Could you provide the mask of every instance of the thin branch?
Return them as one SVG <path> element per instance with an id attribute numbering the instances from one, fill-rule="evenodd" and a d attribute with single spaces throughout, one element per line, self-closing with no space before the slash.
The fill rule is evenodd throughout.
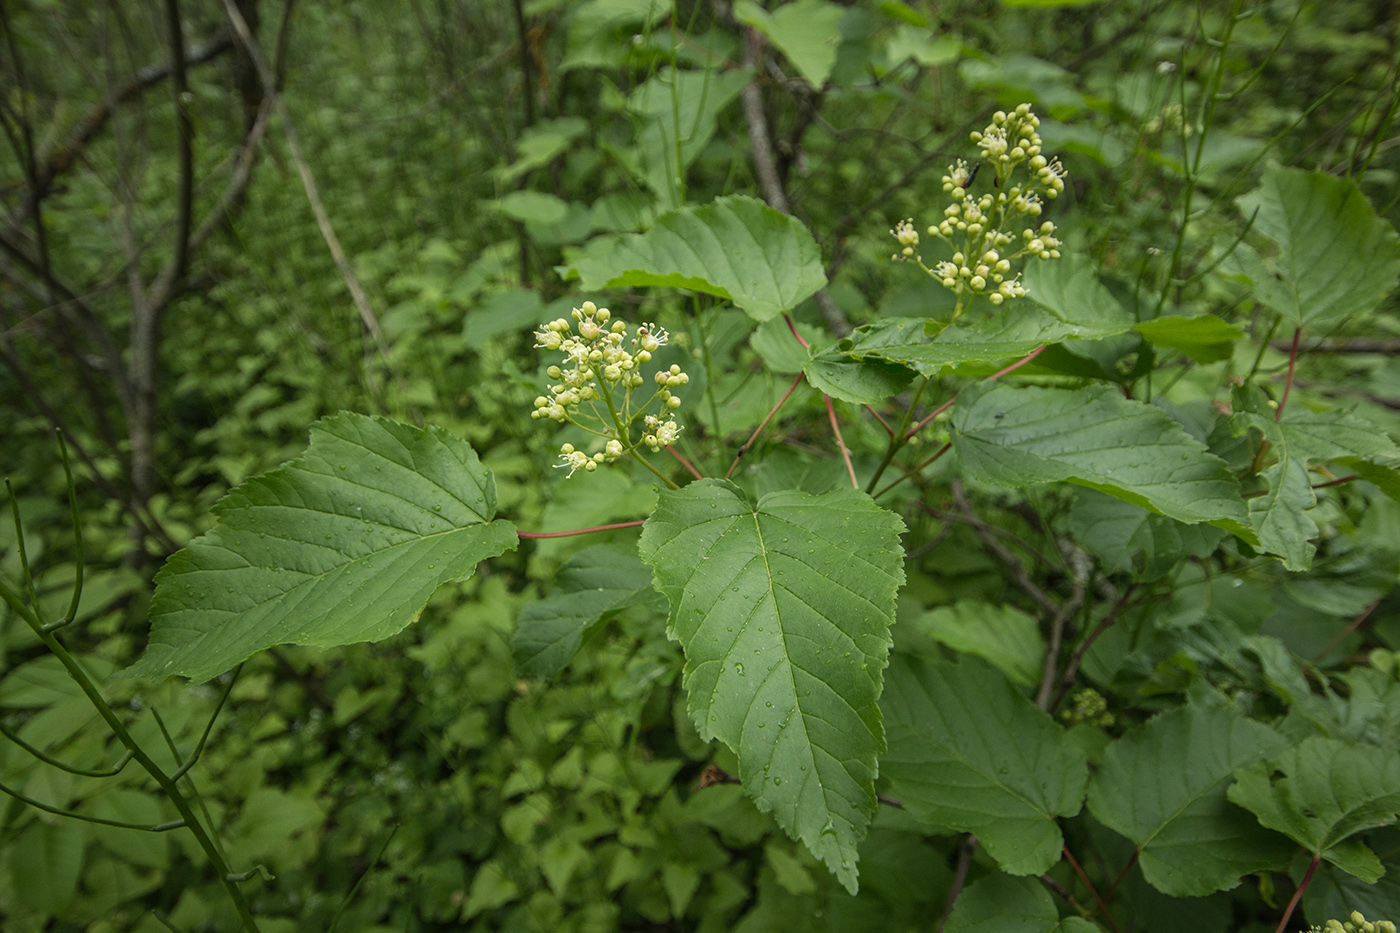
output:
<path id="1" fill-rule="evenodd" d="M 854 470 L 849 450 L 844 440 L 829 395 L 823 395 L 825 405 L 833 431 L 837 440 L 839 448 L 850 478 L 853 488 L 859 490 L 860 486 Z"/>
<path id="2" fill-rule="evenodd" d="M 1051 622 L 1049 643 L 1045 654 L 1041 679 L 1035 700 L 1039 707 L 1048 711 L 1051 707 L 1051 691 L 1054 684 L 1058 659 L 1067 622 L 1080 609 L 1083 604 L 1088 581 L 1087 577 L 1077 577 L 1072 594 L 1055 615 Z"/>
<path id="3" fill-rule="evenodd" d="M 803 380 L 805 374 L 799 373 L 782 397 L 772 408 L 737 453 L 734 460 L 724 476 L 727 480 L 738 466 L 740 460 L 751 447 L 758 436 Z"/>
<path id="4" fill-rule="evenodd" d="M 1276 422 L 1280 420 L 1284 412 L 1294 381 L 1295 368 L 1298 352 L 1299 341 L 1301 334 L 1301 328 L 1297 328 L 1293 336 L 1290 350 L 1286 384 L 1282 398 L 1275 412 L 1275 418 Z"/>
<path id="5" fill-rule="evenodd" d="M 944 908 L 936 927 L 936 933 L 942 933 L 955 906 L 955 903 L 966 883 L 971 861 L 978 844 L 976 836 L 969 833 L 959 847 L 957 860 L 952 881 L 950 885 Z"/>
<path id="6" fill-rule="evenodd" d="M 566 537 L 617 529 L 642 526 L 646 520 L 631 521 L 560 532 L 516 532 L 520 538 L 535 539 L 542 539 Z"/>
<path id="7" fill-rule="evenodd" d="M 1284 933 L 1285 929 L 1305 890 L 1308 886 L 1320 862 L 1320 854 L 1314 854 L 1305 875 L 1290 901 L 1274 933 Z"/>
<path id="8" fill-rule="evenodd" d="M 684 467 L 697 479 L 705 479 L 704 475 L 678 451 L 671 445 L 667 445 L 666 450 Z"/>
<path id="9" fill-rule="evenodd" d="M 1090 633 L 1076 651 L 1061 677 L 1059 689 L 1048 709 L 1052 711 L 1057 708 L 1072 685 L 1079 669 L 1088 650 L 1101 635 L 1116 622 L 1119 614 L 1139 584 L 1135 582 L 1130 584 L 1106 615 Z"/>
<path id="10" fill-rule="evenodd" d="M 1379 597 L 1372 602 L 1318 652 L 1312 657 L 1314 662 L 1319 661 L 1333 650 L 1347 637 L 1363 625 L 1381 602 L 1381 598 Z"/>
<path id="11" fill-rule="evenodd" d="M 973 528 L 989 551 L 1003 563 L 1018 586 L 1032 598 L 1042 610 L 1054 617 L 1059 615 L 1061 607 L 1048 597 L 1029 577 L 1019 559 L 1014 555 L 991 533 L 987 524 L 976 513 L 968 500 L 960 482 L 955 481 L 949 486 L 955 502 L 964 515 L 966 524 Z"/>
<path id="12" fill-rule="evenodd" d="M 1121 933 L 1109 911 L 1107 905 L 1068 848 L 1064 845 L 1062 852 L 1071 865 L 1073 869 L 1092 896 L 1105 919 L 1114 933 Z"/>
<path id="13" fill-rule="evenodd" d="M 276 87 L 276 79 L 270 70 L 253 35 L 233 0 L 223 0 L 223 5 L 239 39 L 247 51 L 266 95 L 280 119 L 290 152 L 324 240 L 358 311 L 362 322 L 382 356 L 388 356 L 381 327 L 365 292 L 344 252 L 327 213 L 314 177 L 304 155 L 290 113 Z"/>
<path id="14" fill-rule="evenodd" d="M 1302 349 L 1303 353 L 1368 354 L 1376 354 L 1393 355 L 1400 354 L 1400 339 L 1346 338 L 1329 338 L 1321 340 Z M 1283 341 L 1278 341 L 1271 344 L 1272 348 L 1281 352 L 1291 352 L 1291 343 Z"/>
<path id="15" fill-rule="evenodd" d="M 172 93 L 176 119 L 179 175 L 177 198 L 175 243 L 170 264 L 174 281 L 182 280 L 187 271 L 191 229 L 191 212 L 193 197 L 193 129 L 188 110 L 189 93 L 185 65 L 184 39 L 179 0 L 165 0 L 166 16 L 172 55 Z"/>

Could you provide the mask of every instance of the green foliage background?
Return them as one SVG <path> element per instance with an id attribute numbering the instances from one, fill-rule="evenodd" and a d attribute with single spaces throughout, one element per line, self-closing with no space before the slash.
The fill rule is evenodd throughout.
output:
<path id="1" fill-rule="evenodd" d="M 23 525 L 38 601 L 49 619 L 64 615 L 76 561 L 53 437 L 56 421 L 75 447 L 88 573 L 76 623 L 63 634 L 134 732 L 166 767 L 198 744 L 227 690 L 199 763 L 184 782 L 239 872 L 260 864 L 273 879 L 243 882 L 262 930 L 934 930 L 1060 927 L 1197 933 L 1273 927 L 1317 853 L 1300 911 L 1308 924 L 1355 910 L 1400 920 L 1400 512 L 1388 438 L 1400 437 L 1394 234 L 1400 17 L 1386 3 L 1264 0 L 1231 8 L 1180 2 L 242 4 L 282 73 L 285 99 L 344 250 L 368 293 L 381 332 L 374 340 L 354 306 L 307 202 L 285 134 L 272 116 L 245 201 L 193 257 L 160 331 L 153 441 L 157 482 L 142 494 L 112 370 L 24 258 L 36 256 L 26 163 L 60 154 L 72 129 L 141 66 L 170 58 L 162 10 L 142 3 L 5 5 L 5 147 L 0 147 L 3 466 Z M 344 409 L 437 428 L 469 443 L 495 476 L 496 514 L 532 532 L 642 519 L 680 508 L 645 471 L 621 465 L 567 479 L 549 467 L 561 442 L 526 415 L 547 379 L 529 331 L 588 298 L 666 324 L 684 364 L 687 451 L 719 477 L 754 426 L 804 371 L 834 398 L 857 469 L 869 476 L 886 434 L 858 405 L 902 392 L 915 375 L 984 377 L 1047 339 L 1013 333 L 1031 314 L 1085 326 L 1019 372 L 1018 413 L 1002 382 L 968 388 L 950 423 L 961 464 L 981 445 L 1041 458 L 996 486 L 937 465 L 881 503 L 900 514 L 905 574 L 882 703 L 887 747 L 855 895 L 739 786 L 741 763 L 723 744 L 696 735 L 680 647 L 666 638 L 667 601 L 648 585 L 584 592 L 637 571 L 635 529 L 530 542 L 445 580 L 414 624 L 372 644 L 319 649 L 284 644 L 198 685 L 107 678 L 148 644 L 153 578 L 166 557 L 215 525 L 211 506 L 235 486 L 303 454 L 308 425 Z M 891 262 L 889 228 L 906 216 L 921 228 L 943 209 L 940 176 L 996 108 L 1034 103 L 1071 186 L 1052 214 L 1067 241 L 1065 265 L 1034 270 L 1043 308 L 1017 307 L 995 351 L 926 342 L 923 324 L 951 310 L 951 298 L 915 269 Z M 8 930 L 187 931 L 237 928 L 218 880 L 186 832 L 148 833 L 70 820 L 0 800 L 0 918 Z M 102 329 L 124 341 L 136 304 L 130 274 L 158 278 L 177 214 L 178 128 L 166 80 L 117 108 L 42 201 L 51 276 L 86 300 Z M 793 221 L 820 253 L 787 259 L 830 280 L 792 312 L 796 330 L 826 350 L 796 354 L 780 300 L 708 271 L 617 284 L 613 234 L 659 231 L 694 242 L 667 208 L 766 193 L 755 168 L 745 94 L 745 27 L 764 37 L 766 66 L 756 80 Z M 1136 431 L 1206 446 L 1255 486 L 1250 516 L 1212 509 L 1198 487 L 1132 503 L 1097 491 L 1127 481 L 1108 466 L 1035 446 L 1049 415 L 1096 424 L 1123 416 L 1123 393 L 1079 388 L 1092 380 L 1156 402 Z M 0 722 L 14 736 L 77 768 L 103 769 L 121 752 L 54 658 L 9 610 L 0 615 Z M 759 504 L 794 488 L 817 497 L 846 483 L 820 394 L 804 383 L 729 495 Z M 232 50 L 189 70 L 196 218 L 207 216 L 227 182 L 256 103 Z M 0 740 L 0 783 L 42 804 L 123 823 L 155 824 L 172 818 L 133 767 L 107 779 L 76 777 Z M 1078 667 L 1054 718 L 1032 702 L 1055 610 L 1074 602 L 1061 659 Z M 996 774 L 979 729 L 993 715 L 1023 742 L 1058 747 L 1048 759 Z M 1306 325 L 1288 411 L 1301 421 L 1274 425 L 1293 326 Z M 184 9 L 190 46 L 227 30 L 217 5 Z M 22 580 L 19 538 L 0 526 L 0 579 Z M 1318 441 L 1308 417 L 1350 411 L 1352 434 Z M 1317 776 L 1324 763 L 1354 776 L 1354 800 Z M 1332 462 L 1365 478 L 1315 491 Z M 629 242 L 635 256 L 667 252 L 664 236 Z M 930 774 L 968 788 L 962 797 L 925 789 Z"/>

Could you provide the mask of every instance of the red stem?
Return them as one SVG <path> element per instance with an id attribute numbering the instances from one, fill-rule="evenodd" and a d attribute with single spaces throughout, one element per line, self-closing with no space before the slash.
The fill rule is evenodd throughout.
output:
<path id="1" fill-rule="evenodd" d="M 1297 328 L 1294 333 L 1290 350 L 1287 378 L 1284 393 L 1275 414 L 1276 422 L 1280 420 L 1285 409 L 1294 380 L 1294 374 L 1301 332 L 1301 328 Z"/>
<path id="2" fill-rule="evenodd" d="M 1110 899 L 1124 880 L 1125 880 L 1132 868 L 1138 861 L 1140 854 L 1140 849 L 1135 849 L 1132 855 L 1122 871 L 1109 890 L 1107 895 Z"/>
<path id="3" fill-rule="evenodd" d="M 1311 486 L 1314 490 L 1347 483 L 1360 479 L 1360 476 L 1355 474 Z"/>
<path id="4" fill-rule="evenodd" d="M 1313 857 L 1305 875 L 1289 903 L 1275 933 L 1283 933 L 1290 918 L 1311 880 L 1320 860 L 1320 853 L 1316 853 Z"/>
<path id="5" fill-rule="evenodd" d="M 994 381 L 1014 371 L 1030 362 L 1046 349 L 1048 345 L 1042 345 L 1019 360 L 988 377 L 986 381 Z M 911 437 L 954 403 L 956 396 L 946 402 L 925 418 L 919 422 L 908 431 L 906 438 Z"/>
<path id="6" fill-rule="evenodd" d="M 865 408 L 880 422 L 890 436 L 893 437 L 895 433 L 895 429 L 891 427 L 887 421 L 869 404 L 865 404 Z"/>
<path id="7" fill-rule="evenodd" d="M 951 443 L 947 443 L 931 457 L 917 467 L 906 472 L 879 492 L 875 494 L 874 498 L 878 499 L 904 481 L 912 476 L 916 475 L 939 459 L 951 449 Z"/>
<path id="8" fill-rule="evenodd" d="M 739 450 L 732 464 L 725 474 L 725 479 L 729 478 L 737 467 L 741 458 L 751 446 L 760 433 L 795 390 L 805 375 L 799 372 L 785 394 L 770 411 L 745 443 Z"/>
<path id="9" fill-rule="evenodd" d="M 667 451 L 676 459 L 697 479 L 704 479 L 705 477 L 682 455 L 671 445 L 667 445 Z"/>
<path id="10" fill-rule="evenodd" d="M 789 315 L 784 314 L 784 319 L 788 325 L 792 334 L 798 341 L 805 350 L 810 348 L 809 342 L 802 337 L 796 328 L 795 324 Z"/>
<path id="11" fill-rule="evenodd" d="M 849 451 L 844 441 L 829 395 L 823 395 L 825 406 L 852 484 L 853 488 L 859 489 L 860 485 L 855 474 Z"/>
<path id="12" fill-rule="evenodd" d="M 1079 864 L 1065 845 L 1062 849 L 1063 853 L 1082 882 L 1091 894 L 1111 929 L 1116 933 L 1121 933 L 1109 912 L 1107 906 Z"/>
<path id="13" fill-rule="evenodd" d="M 524 532 L 518 532 L 519 538 L 536 539 L 541 539 L 565 537 L 610 530 L 642 526 L 646 520 L 638 520 L 627 522 L 618 523 L 560 532 L 540 532 L 536 533 Z"/>
<path id="14" fill-rule="evenodd" d="M 988 377 L 988 381 L 993 381 L 1025 365 L 1030 362 L 1046 349 L 1048 345 L 1041 345 L 1021 359 Z"/>

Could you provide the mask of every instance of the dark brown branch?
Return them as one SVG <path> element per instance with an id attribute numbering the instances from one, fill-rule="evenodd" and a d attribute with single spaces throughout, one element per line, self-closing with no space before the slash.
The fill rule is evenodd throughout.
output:
<path id="1" fill-rule="evenodd" d="M 1036 704 L 1043 709 L 1049 710 L 1051 706 L 1051 693 L 1055 680 L 1058 659 L 1067 622 L 1077 612 L 1083 604 L 1088 581 L 1088 577 L 1076 578 L 1074 590 L 1071 596 L 1060 608 L 1051 622 L 1049 641 L 1044 659 L 1042 675 L 1036 697 Z"/>
<path id="2" fill-rule="evenodd" d="M 167 62 L 142 68 L 133 78 L 109 93 L 107 97 L 74 126 L 61 143 L 45 154 L 36 169 L 37 196 L 42 199 L 48 194 L 57 178 L 71 169 L 78 161 L 84 149 L 105 127 L 120 106 L 139 96 L 171 75 L 172 63 Z M 187 68 L 207 63 L 232 47 L 232 37 L 222 33 L 207 42 L 190 50 L 183 60 Z M 13 216 L 10 220 L 11 225 L 22 224 L 25 218 Z"/>
<path id="3" fill-rule="evenodd" d="M 1060 680 L 1060 685 L 1052 703 L 1047 707 L 1051 711 L 1056 709 L 1073 684 L 1078 671 L 1088 650 L 1101 635 L 1116 622 L 1118 616 L 1137 587 L 1138 583 L 1132 583 L 1118 599 L 1105 617 L 1090 633 L 1076 651 Z"/>
<path id="4" fill-rule="evenodd" d="M 194 179 L 193 148 L 193 129 L 187 106 L 189 96 L 186 69 L 182 19 L 178 0 L 165 0 L 167 25 L 171 50 L 172 95 L 176 118 L 179 176 L 177 197 L 175 240 L 170 264 L 172 281 L 177 282 L 184 278 L 188 268 Z"/>
<path id="5" fill-rule="evenodd" d="M 1344 338 L 1327 338 L 1300 349 L 1304 353 L 1367 354 L 1382 354 L 1391 355 L 1400 354 L 1400 339 Z M 1272 348 L 1280 352 L 1290 352 L 1292 345 L 1291 341 L 1276 341 L 1271 344 Z"/>
<path id="6" fill-rule="evenodd" d="M 953 910 L 957 899 L 965 885 L 972 857 L 978 844 L 975 834 L 967 834 L 959 848 L 957 861 L 943 911 L 936 928 L 937 933 L 942 933 Z"/>
<path id="7" fill-rule="evenodd" d="M 986 547 L 1007 569 L 1018 586 L 1032 598 L 1040 608 L 1053 618 L 1060 613 L 1061 607 L 1046 595 L 1029 577 L 1019 559 L 1006 548 L 994 535 L 987 524 L 976 514 L 966 496 L 961 483 L 954 481 L 950 487 L 956 505 L 963 514 L 963 521 L 977 533 Z"/>
<path id="8" fill-rule="evenodd" d="M 319 228 L 335 263 L 358 311 L 362 322 L 383 357 L 387 354 L 381 328 L 367 296 L 340 243 L 324 206 L 314 177 L 302 151 L 294 123 L 283 99 L 276 89 L 276 80 L 244 18 L 233 0 L 224 0 L 224 7 L 238 37 L 245 48 L 256 70 L 264 92 L 281 121 L 291 155 Z"/>

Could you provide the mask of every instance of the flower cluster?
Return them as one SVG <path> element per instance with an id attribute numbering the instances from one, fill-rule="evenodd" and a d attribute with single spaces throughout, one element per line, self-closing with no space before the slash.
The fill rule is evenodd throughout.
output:
<path id="1" fill-rule="evenodd" d="M 610 311 L 589 301 L 572 311 L 573 321 L 560 317 L 535 331 L 536 347 L 564 353 L 565 366 L 551 365 L 546 372 L 556 383 L 548 386 L 548 394 L 535 398 L 532 418 L 571 423 L 603 440 L 603 449 L 590 455 L 567 443 L 561 447 L 559 467 L 569 467 L 569 477 L 578 470 L 595 471 L 600 464 L 612 462 L 644 445 L 654 452 L 676 441 L 681 431 L 672 414 L 682 403 L 670 390 L 688 384 L 689 378 L 676 364 L 654 374 L 656 388 L 648 400 L 634 407 L 633 392 L 647 382 L 638 370 L 669 340 L 666 330 L 647 322 L 630 331 L 626 323 L 612 320 Z M 640 439 L 632 440 L 632 424 L 640 418 L 645 426 Z M 645 411 L 655 402 L 658 408 L 656 415 Z"/>
<path id="2" fill-rule="evenodd" d="M 1352 911 L 1349 921 L 1341 922 L 1335 919 L 1329 919 L 1323 927 L 1314 926 L 1310 928 L 1309 933 L 1396 933 L 1396 926 L 1394 922 L 1387 920 L 1369 921 L 1358 911 Z"/>
<path id="3" fill-rule="evenodd" d="M 993 191 L 977 195 L 970 190 L 983 164 L 970 168 L 965 160 L 958 160 L 942 178 L 943 190 L 952 199 L 939 222 L 927 228 L 927 234 L 948 243 L 954 250 L 951 260 L 939 262 L 932 268 L 925 265 L 918 252 L 920 238 L 910 217 L 890 231 L 901 247 L 892 258 L 898 261 L 912 260 L 959 297 L 954 320 L 964 312 L 971 296 L 984 295 L 995 305 L 1027 294 L 1012 266 L 1014 261 L 1023 257 L 1058 258 L 1060 254 L 1055 225 L 1049 221 L 1033 223 L 1044 211 L 1044 202 L 1055 198 L 1064 191 L 1065 170 L 1059 161 L 1043 156 L 1039 120 L 1026 103 L 1009 113 L 998 111 L 984 130 L 970 134 L 994 174 Z M 1023 184 L 1015 184 L 1015 174 L 1024 166 L 1029 177 Z M 1025 225 L 1018 236 L 1011 232 L 1018 220 Z"/>

